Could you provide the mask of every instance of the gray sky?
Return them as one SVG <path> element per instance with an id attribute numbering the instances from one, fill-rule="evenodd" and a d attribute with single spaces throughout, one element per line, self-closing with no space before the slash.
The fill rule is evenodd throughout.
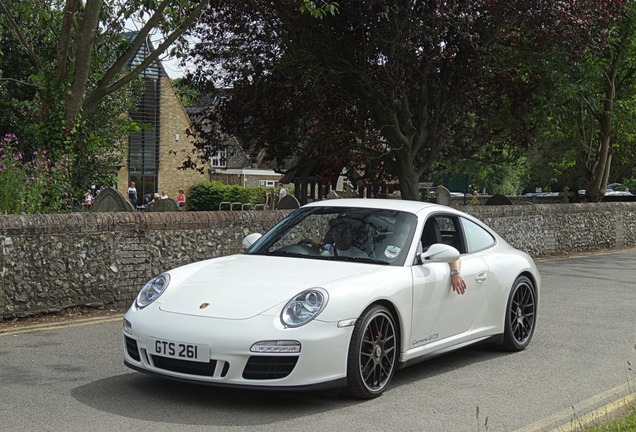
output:
<path id="1" fill-rule="evenodd" d="M 162 61 L 162 63 L 164 68 L 169 77 L 173 79 L 183 77 L 185 72 L 178 64 L 178 60 L 174 59 L 166 59 Z"/>

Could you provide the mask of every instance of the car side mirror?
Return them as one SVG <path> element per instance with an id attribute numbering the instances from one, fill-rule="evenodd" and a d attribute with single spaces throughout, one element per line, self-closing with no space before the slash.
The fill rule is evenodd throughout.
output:
<path id="1" fill-rule="evenodd" d="M 460 258 L 460 254 L 458 250 L 451 246 L 441 243 L 437 243 L 432 245 L 424 252 L 419 255 L 421 263 L 432 262 L 444 262 L 448 263 L 451 262 L 456 261 Z"/>
<path id="2" fill-rule="evenodd" d="M 251 233 L 244 238 L 242 242 L 242 246 L 246 249 L 248 249 L 258 240 L 262 237 L 262 234 L 258 233 Z"/>

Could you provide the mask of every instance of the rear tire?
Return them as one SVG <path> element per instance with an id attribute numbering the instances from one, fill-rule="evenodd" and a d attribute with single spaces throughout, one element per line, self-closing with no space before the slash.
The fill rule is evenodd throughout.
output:
<path id="1" fill-rule="evenodd" d="M 520 276 L 515 281 L 510 292 L 508 301 L 507 303 L 503 339 L 500 346 L 504 351 L 520 351 L 525 349 L 531 341 L 536 325 L 536 315 L 537 309 L 536 290 L 531 280 L 524 276 Z"/>
<path id="2" fill-rule="evenodd" d="M 347 384 L 343 392 L 349 396 L 361 399 L 370 399 L 381 395 L 388 386 L 395 372 L 398 356 L 398 336 L 395 324 L 395 320 L 389 310 L 383 306 L 376 305 L 367 309 L 357 321 L 352 336 L 349 349 L 347 365 Z"/>

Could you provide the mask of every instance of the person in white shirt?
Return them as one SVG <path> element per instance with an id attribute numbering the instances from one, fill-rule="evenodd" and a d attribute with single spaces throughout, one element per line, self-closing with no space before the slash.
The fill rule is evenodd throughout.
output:
<path id="1" fill-rule="evenodd" d="M 133 206 L 134 207 L 138 206 L 137 205 L 137 199 L 138 199 L 137 195 L 137 191 L 135 186 L 135 182 L 130 182 L 130 186 L 128 188 L 128 194 L 129 200 Z"/>
<path id="2" fill-rule="evenodd" d="M 325 247 L 333 256 L 340 256 L 364 258 L 368 258 L 369 256 L 359 248 L 353 245 L 353 238 L 350 224 L 347 222 L 340 222 L 332 227 L 333 243 L 325 245 Z"/>
<path id="3" fill-rule="evenodd" d="M 287 195 L 287 191 L 283 183 L 279 183 L 280 190 L 279 191 L 279 197 L 278 202 L 280 202 L 282 198 L 283 198 Z"/>

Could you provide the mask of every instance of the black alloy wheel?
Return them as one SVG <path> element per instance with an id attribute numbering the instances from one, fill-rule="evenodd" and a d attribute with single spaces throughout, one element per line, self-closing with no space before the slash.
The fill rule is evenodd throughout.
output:
<path id="1" fill-rule="evenodd" d="M 511 351 L 520 351 L 526 348 L 532 339 L 536 324 L 536 317 L 537 307 L 536 290 L 530 279 L 524 276 L 520 276 L 515 281 L 510 292 L 506 312 L 506 317 L 503 341 L 501 345 L 504 350 Z"/>
<path id="2" fill-rule="evenodd" d="M 389 310 L 383 306 L 375 305 L 366 310 L 357 321 L 353 332 L 349 350 L 347 368 L 347 385 L 344 392 L 350 396 L 362 399 L 368 399 L 380 396 L 388 386 L 392 378 L 396 368 L 398 356 L 398 336 L 396 330 L 395 321 Z"/>

